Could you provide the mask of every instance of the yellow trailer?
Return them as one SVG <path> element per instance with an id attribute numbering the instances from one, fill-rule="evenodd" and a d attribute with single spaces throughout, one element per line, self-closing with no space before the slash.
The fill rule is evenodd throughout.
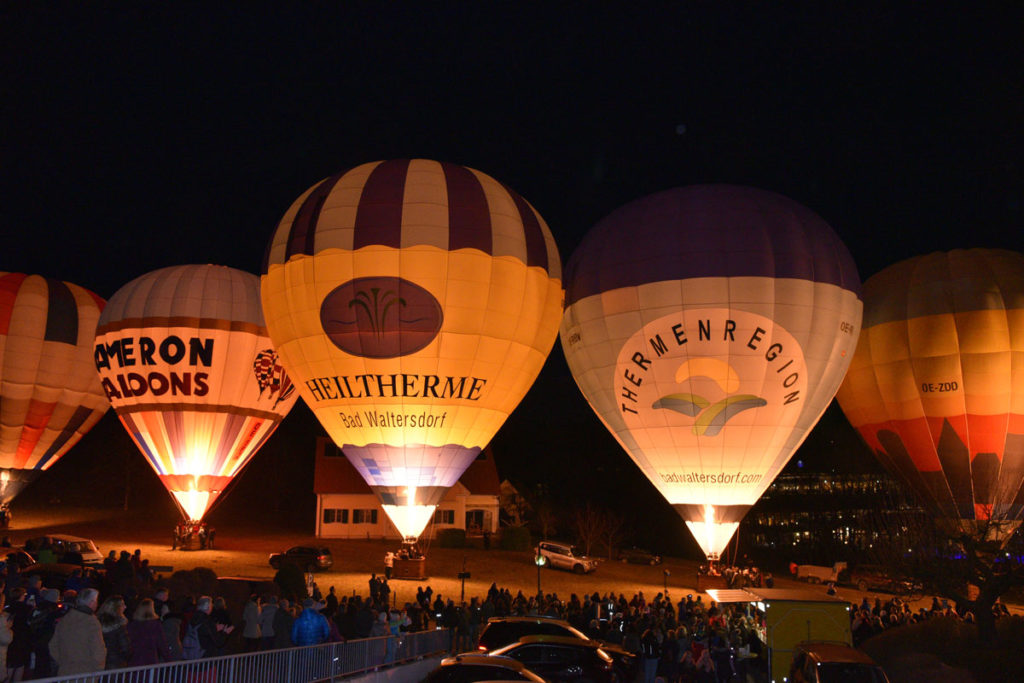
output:
<path id="1" fill-rule="evenodd" d="M 761 625 L 758 634 L 764 646 L 764 663 L 769 665 L 769 683 L 786 683 L 793 654 L 799 643 L 809 641 L 826 641 L 852 645 L 850 603 L 840 598 L 827 595 L 823 589 L 746 588 L 735 590 L 707 590 L 708 596 L 718 604 L 745 603 L 757 610 Z"/>

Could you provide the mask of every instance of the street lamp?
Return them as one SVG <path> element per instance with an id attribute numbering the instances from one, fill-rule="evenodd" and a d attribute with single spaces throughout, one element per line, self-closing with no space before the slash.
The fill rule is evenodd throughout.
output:
<path id="1" fill-rule="evenodd" d="M 542 594 L 541 589 L 541 568 L 545 566 L 548 561 L 547 557 L 538 553 L 534 560 L 537 567 L 537 594 L 539 598 Z"/>
<path id="2" fill-rule="evenodd" d="M 663 570 L 664 584 L 664 591 L 667 597 L 668 592 L 667 585 L 668 577 L 672 574 L 668 569 Z"/>

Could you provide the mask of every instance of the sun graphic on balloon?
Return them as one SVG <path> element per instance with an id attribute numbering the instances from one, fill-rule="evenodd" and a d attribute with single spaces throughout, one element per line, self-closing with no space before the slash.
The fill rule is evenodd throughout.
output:
<path id="1" fill-rule="evenodd" d="M 697 419 L 692 428 L 695 435 L 716 436 L 731 418 L 745 410 L 765 406 L 768 401 L 755 395 L 734 393 L 740 388 L 740 378 L 735 369 L 728 363 L 720 359 L 707 357 L 701 357 L 684 361 L 675 372 L 675 380 L 678 385 L 693 379 L 705 378 L 714 382 L 727 396 L 713 403 L 702 396 L 692 393 L 674 393 L 663 396 L 652 404 L 652 408 L 671 410 Z"/>

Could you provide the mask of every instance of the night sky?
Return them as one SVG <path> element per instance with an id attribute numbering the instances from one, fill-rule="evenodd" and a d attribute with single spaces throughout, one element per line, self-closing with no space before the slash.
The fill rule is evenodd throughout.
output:
<path id="1" fill-rule="evenodd" d="M 0 270 L 37 273 L 77 283 L 109 298 L 123 283 L 158 267 L 209 261 L 257 273 L 267 240 L 283 212 L 304 189 L 338 170 L 368 161 L 400 157 L 428 157 L 478 168 L 516 189 L 546 217 L 566 261 L 587 229 L 611 210 L 633 199 L 668 187 L 707 182 L 747 184 L 782 193 L 819 212 L 848 245 L 864 278 L 901 259 L 929 251 L 978 246 L 1022 249 L 1024 91 L 1020 34 L 1024 12 L 1016 2 L 946 10 L 916 3 L 897 9 L 748 7 L 729 3 L 656 3 L 609 10 L 594 3 L 286 3 L 269 12 L 258 2 L 225 7 L 209 3 L 131 3 L 112 8 L 25 1 L 1 5 L 0 136 L 4 236 Z M 557 344 L 540 379 L 493 442 L 502 473 L 529 487 L 540 481 L 559 482 L 569 501 L 589 497 L 612 501 L 642 523 L 666 513 L 653 491 L 593 415 L 576 389 Z M 834 407 L 797 457 L 819 467 L 858 466 L 868 455 Z M 267 459 L 305 456 L 305 441 L 320 430 L 306 409 L 298 408 L 271 443 Z M 109 417 L 59 467 L 127 439 Z M 259 455 L 237 486 L 260 491 Z"/>

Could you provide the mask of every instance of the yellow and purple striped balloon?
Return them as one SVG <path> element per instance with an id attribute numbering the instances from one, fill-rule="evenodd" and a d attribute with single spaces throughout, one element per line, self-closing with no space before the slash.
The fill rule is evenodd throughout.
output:
<path id="1" fill-rule="evenodd" d="M 454 164 L 418 159 L 368 163 L 321 181 L 297 199 L 284 215 L 269 244 L 261 291 L 268 329 L 286 368 L 295 377 L 301 394 L 325 428 L 381 500 L 390 519 L 404 537 L 418 537 L 439 501 L 486 445 L 531 386 L 555 341 L 562 302 L 561 267 L 555 242 L 542 218 L 523 198 L 484 173 Z"/>

